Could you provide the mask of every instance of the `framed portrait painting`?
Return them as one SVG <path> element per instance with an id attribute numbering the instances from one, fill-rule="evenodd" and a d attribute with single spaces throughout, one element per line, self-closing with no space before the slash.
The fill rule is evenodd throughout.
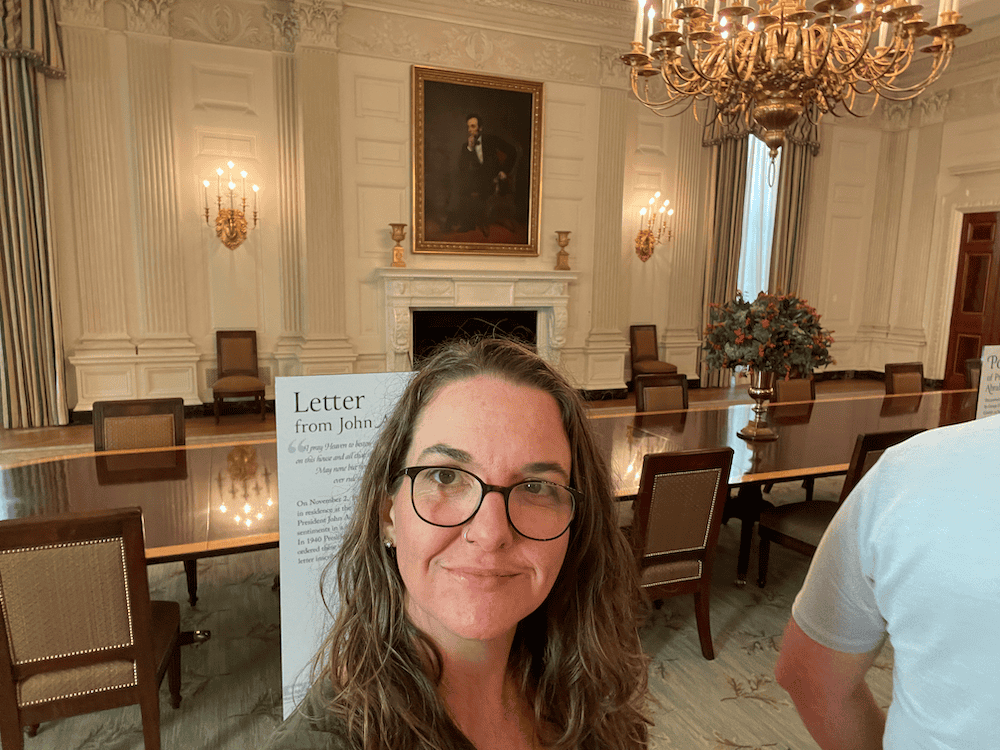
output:
<path id="1" fill-rule="evenodd" d="M 413 253 L 436 253 L 538 256 L 538 244 L 543 96 L 543 83 L 424 67 L 414 65 L 412 86 L 414 231 Z"/>

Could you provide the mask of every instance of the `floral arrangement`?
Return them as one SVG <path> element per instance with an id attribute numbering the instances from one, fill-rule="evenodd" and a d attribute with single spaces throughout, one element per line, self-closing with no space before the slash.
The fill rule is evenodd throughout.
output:
<path id="1" fill-rule="evenodd" d="M 709 368 L 743 368 L 773 372 L 787 378 L 793 371 L 806 376 L 816 368 L 834 362 L 829 353 L 829 348 L 833 341 L 832 333 L 821 328 L 819 313 L 803 300 L 793 295 L 772 295 L 761 292 L 754 301 L 748 303 L 739 292 L 735 299 L 723 305 L 712 304 L 704 341 L 705 361 Z"/>

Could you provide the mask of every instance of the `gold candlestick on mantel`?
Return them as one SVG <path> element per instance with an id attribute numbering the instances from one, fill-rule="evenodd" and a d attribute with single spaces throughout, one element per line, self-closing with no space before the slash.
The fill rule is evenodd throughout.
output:
<path id="1" fill-rule="evenodd" d="M 564 248 L 569 244 L 569 239 L 570 231 L 556 231 L 558 244 L 560 249 L 557 255 L 557 262 L 553 270 L 571 270 L 568 262 L 569 254 Z"/>
<path id="2" fill-rule="evenodd" d="M 405 237 L 405 229 L 407 225 L 404 223 L 389 223 L 392 230 L 391 237 L 397 243 L 393 248 L 393 260 L 390 267 L 401 268 L 407 266 L 403 259 L 404 249 L 400 243 Z"/>

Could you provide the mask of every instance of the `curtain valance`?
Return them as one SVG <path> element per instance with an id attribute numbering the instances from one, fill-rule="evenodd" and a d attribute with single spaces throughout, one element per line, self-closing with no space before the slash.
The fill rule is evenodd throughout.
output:
<path id="1" fill-rule="evenodd" d="M 0 0 L 0 56 L 26 58 L 41 72 L 48 77 L 65 77 L 65 73 L 60 30 L 57 15 L 56 0 Z"/>

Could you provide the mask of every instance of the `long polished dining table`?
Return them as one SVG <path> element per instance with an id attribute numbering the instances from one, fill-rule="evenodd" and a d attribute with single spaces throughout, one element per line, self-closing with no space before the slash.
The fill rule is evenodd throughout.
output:
<path id="1" fill-rule="evenodd" d="M 858 434 L 909 429 L 926 429 L 974 419 L 976 406 L 975 390 L 928 391 L 921 394 L 849 396 L 769 405 L 768 421 L 778 436 L 775 441 L 747 441 L 736 434 L 750 420 L 752 404 L 695 407 L 684 411 L 645 413 L 594 410 L 591 421 L 601 450 L 610 456 L 618 497 L 628 499 L 638 492 L 644 456 L 653 453 L 729 446 L 734 452 L 728 486 L 737 492 L 727 503 L 725 518 L 738 517 L 742 520 L 741 540 L 737 566 L 737 583 L 745 584 L 749 562 L 753 530 L 764 502 L 761 487 L 770 482 L 842 475 L 846 473 Z"/>
<path id="2" fill-rule="evenodd" d="M 97 511 L 136 505 L 142 509 L 147 563 L 152 564 L 196 559 L 278 546 L 277 464 L 275 439 L 265 441 L 191 445 L 176 448 L 102 452 L 35 462 L 4 469 L 0 474 L 0 518 L 6 519 L 69 512 Z M 196 599 L 196 578 L 188 573 L 188 591 L 192 604 Z"/>
<path id="3" fill-rule="evenodd" d="M 278 546 L 277 444 L 272 440 L 195 445 L 174 449 L 97 453 L 20 465 L 0 471 L 0 519 L 138 505 L 143 511 L 147 559 L 151 564 L 190 560 Z M 753 528 L 762 504 L 761 486 L 768 482 L 845 474 L 858 433 L 914 428 L 930 428 L 974 418 L 975 391 L 930 391 L 919 395 L 847 397 L 770 406 L 767 414 L 779 437 L 771 442 L 747 442 L 736 435 L 750 417 L 751 404 L 708 405 L 683 411 L 639 414 L 627 409 L 593 409 L 589 414 L 600 450 L 609 456 L 618 495 L 624 500 L 637 493 L 644 456 L 650 453 L 729 446 L 735 451 L 728 485 L 738 491 L 725 515 L 743 520 L 737 580 L 745 582 Z M 189 577 L 189 593 L 194 594 L 192 581 Z"/>

